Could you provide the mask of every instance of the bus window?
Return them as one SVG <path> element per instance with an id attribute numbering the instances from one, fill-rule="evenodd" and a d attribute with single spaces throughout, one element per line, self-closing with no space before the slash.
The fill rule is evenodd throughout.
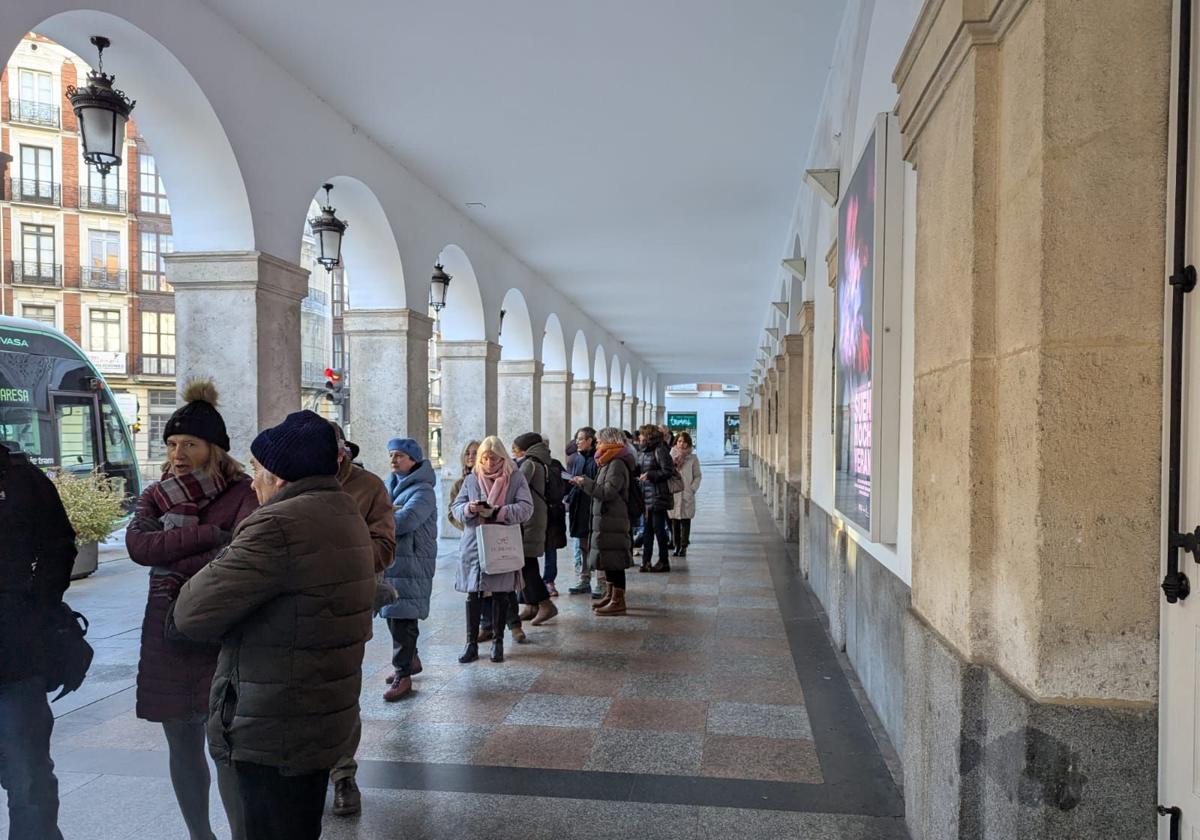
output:
<path id="1" fill-rule="evenodd" d="M 76 473 L 90 472 L 97 467 L 94 409 L 94 402 L 91 398 L 55 396 L 54 402 L 58 431 L 60 466 L 64 469 Z"/>
<path id="2" fill-rule="evenodd" d="M 39 414 L 33 407 L 0 405 L 0 442 L 15 444 L 20 451 L 34 457 L 41 456 L 43 452 L 40 430 Z"/>

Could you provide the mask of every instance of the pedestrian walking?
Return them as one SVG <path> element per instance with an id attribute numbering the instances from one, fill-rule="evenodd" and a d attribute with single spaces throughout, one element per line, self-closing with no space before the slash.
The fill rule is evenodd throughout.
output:
<path id="1" fill-rule="evenodd" d="M 641 442 L 637 456 L 637 467 L 645 499 L 644 530 L 641 572 L 670 572 L 668 552 L 668 513 L 674 501 L 668 483 L 675 470 L 671 455 L 659 426 L 645 425 L 640 428 Z M 652 567 L 651 562 L 655 540 L 658 544 L 659 560 Z"/>
<path id="2" fill-rule="evenodd" d="M 627 571 L 633 564 L 629 500 L 631 483 L 636 480 L 637 462 L 620 430 L 610 427 L 599 431 L 595 459 L 599 469 L 594 479 L 585 475 L 575 476 L 572 481 L 591 501 L 590 564 L 605 574 L 608 585 L 605 597 L 592 606 L 595 614 L 603 616 L 625 615 L 627 610 L 626 599 Z"/>
<path id="3" fill-rule="evenodd" d="M 532 515 L 522 526 L 525 555 L 523 598 L 526 606 L 519 616 L 522 621 L 530 621 L 532 625 L 538 626 L 553 618 L 558 611 L 541 576 L 537 559 L 545 553 L 549 508 L 552 500 L 548 497 L 550 483 L 549 474 L 551 459 L 549 448 L 543 443 L 541 435 L 530 432 L 517 436 L 512 445 L 512 455 L 531 492 L 534 508 Z"/>
<path id="4" fill-rule="evenodd" d="M 699 459 L 695 453 L 691 436 L 687 431 L 681 431 L 676 437 L 675 443 L 670 452 L 673 463 L 682 480 L 683 490 L 674 494 L 673 505 L 668 513 L 675 547 L 674 557 L 685 557 L 690 542 L 691 522 L 695 515 L 695 497 L 703 479 Z"/>
<path id="5" fill-rule="evenodd" d="M 372 541 L 375 572 L 379 577 L 392 561 L 396 543 L 392 504 L 388 492 L 380 478 L 355 463 L 360 451 L 358 445 L 346 440 L 341 426 L 331 422 L 338 444 L 338 480 L 344 491 L 353 498 L 369 529 Z M 361 793 L 356 783 L 357 763 L 352 754 L 340 758 L 331 772 L 331 782 L 334 788 L 332 811 L 336 816 L 350 816 L 361 812 Z M 356 746 L 361 739 L 361 719 L 358 719 L 354 742 Z M 419 658 L 414 665 L 414 671 L 420 669 Z"/>
<path id="6" fill-rule="evenodd" d="M 480 619 L 486 602 L 491 613 L 494 635 L 491 659 L 496 663 L 504 660 L 503 637 L 509 596 L 523 587 L 523 571 L 488 574 L 483 571 L 480 564 L 477 529 L 484 524 L 522 525 L 533 515 L 534 503 L 526 480 L 509 456 L 502 441 L 497 436 L 488 436 L 480 445 L 475 467 L 465 479 L 452 507 L 453 516 L 464 524 L 464 532 L 460 544 L 460 562 L 456 573 L 455 590 L 466 594 L 466 648 L 458 660 L 463 664 L 477 660 Z"/>
<path id="7" fill-rule="evenodd" d="M 418 654 L 419 621 L 428 618 L 437 554 L 437 504 L 435 490 L 436 476 L 417 441 L 409 438 L 394 438 L 387 443 L 393 472 L 386 484 L 394 512 L 395 548 L 394 559 L 385 572 L 385 578 L 397 591 L 397 600 L 380 611 L 386 620 L 393 640 L 392 663 L 394 670 L 383 700 L 394 703 L 412 691 L 412 676 L 422 671 Z"/>
<path id="8" fill-rule="evenodd" d="M 219 395 L 211 380 L 189 381 L 182 395 L 184 403 L 167 421 L 163 434 L 167 455 L 159 481 L 146 489 L 138 500 L 126 532 L 126 549 L 133 562 L 150 567 L 148 595 L 142 625 L 136 689 L 136 716 L 161 724 L 167 741 L 170 776 L 174 792 L 191 840 L 215 839 L 209 817 L 210 772 L 205 749 L 205 730 L 211 686 L 220 647 L 181 639 L 169 640 L 164 634 L 165 618 L 185 582 L 210 563 L 230 541 L 235 528 L 258 507 L 258 500 L 243 467 L 227 453 L 230 445 L 223 417 L 218 410 Z M 217 784 L 235 840 L 245 836 L 235 775 L 231 767 L 217 765 Z"/>
<path id="9" fill-rule="evenodd" d="M 258 435 L 251 446 L 255 471 L 253 486 L 261 506 L 243 521 L 226 550 L 183 585 L 167 627 L 199 642 L 220 642 L 221 648 L 212 688 L 208 724 L 209 747 L 217 763 L 234 767 L 248 840 L 318 839 L 330 770 L 341 757 L 355 753 L 364 648 L 370 634 L 376 583 L 371 534 L 354 500 L 338 483 L 338 444 L 330 423 L 311 411 L 299 411 Z"/>
<path id="10" fill-rule="evenodd" d="M 54 484 L 26 456 L 0 443 L 0 529 L 5 547 L 0 553 L 0 784 L 7 794 L 9 840 L 63 840 L 57 825 L 59 807 L 58 784 L 50 754 L 50 743 L 54 720 L 47 698 L 47 673 L 55 668 L 42 630 L 56 611 L 62 611 L 62 597 L 68 586 L 76 554 L 75 535 Z"/>
<path id="11" fill-rule="evenodd" d="M 582 475 L 595 480 L 598 469 L 595 459 L 596 431 L 590 425 L 578 429 L 575 436 L 576 454 L 571 460 L 570 469 L 572 484 L 567 500 L 569 529 L 569 534 L 576 542 L 576 583 L 568 589 L 569 594 L 592 594 L 591 574 L 592 570 L 588 557 L 592 521 L 591 512 L 591 498 L 584 493 L 573 480 Z"/>

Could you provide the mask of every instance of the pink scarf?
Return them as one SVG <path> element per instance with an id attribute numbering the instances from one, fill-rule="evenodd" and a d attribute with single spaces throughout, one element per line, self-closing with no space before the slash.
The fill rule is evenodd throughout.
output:
<path id="1" fill-rule="evenodd" d="M 681 466 L 685 458 L 691 451 L 691 449 L 683 447 L 678 444 L 670 450 L 672 460 L 677 468 Z"/>
<path id="2" fill-rule="evenodd" d="M 481 461 L 476 464 L 474 472 L 477 479 L 489 505 L 500 509 L 505 503 L 507 498 L 510 476 L 507 462 L 500 462 L 499 466 L 491 473 L 485 472 Z"/>

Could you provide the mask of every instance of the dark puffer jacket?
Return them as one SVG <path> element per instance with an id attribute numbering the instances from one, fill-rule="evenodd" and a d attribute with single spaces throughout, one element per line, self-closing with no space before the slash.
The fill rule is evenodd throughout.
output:
<path id="1" fill-rule="evenodd" d="M 41 644 L 45 636 L 44 623 L 67 589 L 76 553 L 75 536 L 55 487 L 41 470 L 29 463 L 27 458 L 0 445 L 0 533 L 4 542 L 0 554 L 0 685 L 30 678 L 39 672 L 42 664 Z"/>
<path id="2" fill-rule="evenodd" d="M 647 509 L 658 511 L 667 511 L 673 507 L 673 496 L 668 487 L 668 479 L 675 470 L 668 447 L 661 437 L 657 437 L 639 447 L 637 458 L 637 468 L 640 474 L 646 475 L 646 480 L 642 482 Z"/>
<path id="3" fill-rule="evenodd" d="M 569 517 L 569 535 L 577 539 L 587 539 L 591 531 L 591 498 L 579 488 L 572 486 L 567 498 Z M 595 447 L 585 453 L 577 452 L 570 460 L 570 473 L 572 477 L 583 476 L 594 480 L 599 472 L 595 459 Z"/>
<path id="4" fill-rule="evenodd" d="M 525 478 L 530 490 L 533 501 L 534 511 L 532 517 L 522 525 L 524 549 L 526 557 L 541 557 L 545 551 L 548 514 L 546 495 L 547 475 L 552 459 L 549 448 L 543 443 L 539 442 L 525 451 L 524 457 L 518 462 L 520 471 Z"/>
<path id="5" fill-rule="evenodd" d="M 620 571 L 632 566 L 632 539 L 627 500 L 629 483 L 636 479 L 636 461 L 629 448 L 600 468 L 594 480 L 585 476 L 580 488 L 591 500 L 592 521 L 589 551 L 589 562 L 592 568 L 604 571 Z"/>
<path id="6" fill-rule="evenodd" d="M 301 773 L 332 768 L 340 757 L 355 753 L 364 645 L 371 635 L 372 610 L 376 585 L 371 534 L 356 504 L 332 475 L 310 477 L 289 484 L 240 524 L 229 547 L 185 584 L 173 609 L 176 628 L 191 639 L 223 642 L 211 691 L 208 735 L 211 753 L 219 762 L 244 761 Z"/>
<path id="7" fill-rule="evenodd" d="M 163 597 L 148 597 L 143 619 L 136 694 L 136 714 L 141 719 L 158 722 L 188 719 L 208 712 L 211 683 L 217 661 L 218 647 L 165 639 L 164 624 L 170 601 Z M 249 477 L 244 476 L 232 484 L 200 511 L 198 525 L 168 530 L 144 530 L 138 519 L 155 519 L 161 516 L 146 490 L 136 504 L 134 517 L 126 531 L 126 547 L 131 559 L 140 565 L 163 568 L 189 579 L 211 561 L 238 524 L 259 506 Z"/>

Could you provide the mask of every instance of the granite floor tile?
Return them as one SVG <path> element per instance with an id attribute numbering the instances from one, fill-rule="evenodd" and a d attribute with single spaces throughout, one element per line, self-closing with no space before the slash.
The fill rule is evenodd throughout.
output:
<path id="1" fill-rule="evenodd" d="M 804 696 L 800 683 L 795 679 L 751 679 L 721 675 L 714 675 L 711 684 L 711 695 L 713 700 L 734 701 L 749 703 L 793 705 L 803 703 Z"/>
<path id="2" fill-rule="evenodd" d="M 732 608 L 753 609 L 765 611 L 778 611 L 778 603 L 774 594 L 768 595 L 751 595 L 739 593 L 727 593 L 723 591 L 718 598 L 718 607 L 723 608 Z"/>
<path id="3" fill-rule="evenodd" d="M 616 697 L 610 707 L 604 722 L 604 727 L 634 730 L 647 730 L 693 732 L 703 732 L 707 727 L 708 706 L 706 702 L 693 700 Z"/>
<path id="4" fill-rule="evenodd" d="M 795 662 L 789 653 L 780 655 L 746 655 L 709 658 L 710 663 L 724 676 L 766 680 L 796 680 Z"/>
<path id="5" fill-rule="evenodd" d="M 731 837 L 760 838 L 796 838 L 800 840 L 909 840 L 902 818 L 878 818 L 832 814 L 793 813 L 761 810 L 717 808 L 700 808 L 695 840 L 726 840 Z"/>
<path id="6" fill-rule="evenodd" d="M 425 723 L 501 724 L 522 696 L 520 692 L 487 691 L 479 690 L 454 691 L 448 689 L 433 694 L 411 711 L 406 720 L 412 724 Z"/>
<path id="7" fill-rule="evenodd" d="M 619 693 L 624 683 L 624 676 L 618 671 L 610 669 L 605 670 L 571 666 L 545 670 L 531 688 L 532 692 L 544 694 L 578 695 L 597 697 L 613 697 Z"/>
<path id="8" fill-rule="evenodd" d="M 792 706 L 722 701 L 715 701 L 709 705 L 707 730 L 710 734 L 754 736 L 785 739 L 812 740 L 813 736 L 809 719 L 805 708 L 801 705 Z"/>
<path id="9" fill-rule="evenodd" d="M 583 769 L 613 772 L 660 774 L 673 775 L 695 775 L 699 770 L 703 753 L 704 739 L 703 735 L 678 732 L 639 731 L 619 729 L 605 729 L 600 732 L 591 755 Z"/>
<path id="10" fill-rule="evenodd" d="M 630 674 L 626 678 L 621 694 L 628 697 L 694 700 L 707 700 L 710 694 L 709 681 L 706 676 L 691 674 Z"/>
<path id="11" fill-rule="evenodd" d="M 665 652 L 644 652 L 630 657 L 629 670 L 634 673 L 661 673 L 698 674 L 707 671 L 712 663 L 712 658 L 704 651 L 689 651 Z"/>
<path id="12" fill-rule="evenodd" d="M 612 702 L 612 697 L 600 697 L 529 693 L 520 699 L 503 723 L 510 726 L 564 727 L 569 728 L 600 728 Z"/>
<path id="13" fill-rule="evenodd" d="M 485 658 L 481 645 L 481 660 L 464 665 L 459 665 L 460 673 L 446 684 L 445 688 L 451 690 L 462 690 L 476 688 L 504 691 L 527 691 L 544 669 L 537 667 L 525 667 L 512 662 L 492 663 Z"/>
<path id="14" fill-rule="evenodd" d="M 543 768 L 573 770 L 582 769 L 591 754 L 599 730 L 590 728 L 541 727 L 536 726 L 500 726 L 487 740 L 474 756 L 473 763 L 481 765 Z"/>
<path id="15" fill-rule="evenodd" d="M 700 776 L 817 784 L 823 781 L 815 744 L 807 741 L 754 737 L 711 735 L 706 738 Z"/>
<path id="16" fill-rule="evenodd" d="M 446 763 L 468 763 L 497 727 L 481 725 L 453 723 L 404 722 L 391 731 L 379 746 L 391 761 Z"/>

